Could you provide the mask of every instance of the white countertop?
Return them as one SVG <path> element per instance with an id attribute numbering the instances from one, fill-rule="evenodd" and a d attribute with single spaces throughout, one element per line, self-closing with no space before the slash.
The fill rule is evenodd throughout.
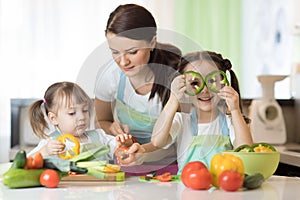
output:
<path id="1" fill-rule="evenodd" d="M 292 150 L 296 150 L 300 151 L 300 144 L 294 143 L 290 143 L 288 144 L 287 144 L 275 146 L 276 148 L 280 153 L 280 162 L 283 163 L 295 166 L 300 167 L 300 153 L 295 151 L 290 151 Z"/>
<path id="2" fill-rule="evenodd" d="M 233 200 L 237 199 L 250 200 L 270 199 L 274 200 L 287 199 L 295 199 L 300 196 L 300 178 L 294 177 L 272 176 L 262 184 L 262 187 L 254 190 L 230 192 L 219 190 L 208 190 L 200 191 L 188 189 L 180 182 L 155 183 L 151 182 L 140 182 L 137 177 L 127 177 L 124 182 L 69 182 L 65 181 L 60 183 L 58 188 L 52 188 L 52 189 L 43 187 L 16 189 L 10 189 L 0 183 L 0 200 L 27 199 L 33 200 L 37 199 L 42 200 L 79 199 L 89 200 L 94 199 L 124 199 L 131 200 L 140 199 L 159 200 L 161 199 L 166 200 L 181 199 L 185 200 L 202 199 L 212 199 L 216 200 L 223 199 L 229 199 Z M 8 164 L 0 164 L 0 174 L 3 174 L 7 169 Z"/>

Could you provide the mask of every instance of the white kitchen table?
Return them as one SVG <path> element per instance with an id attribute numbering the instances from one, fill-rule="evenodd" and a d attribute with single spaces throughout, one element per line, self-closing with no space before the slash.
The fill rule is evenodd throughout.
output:
<path id="1" fill-rule="evenodd" d="M 300 199 L 300 177 L 272 176 L 264 182 L 260 188 L 252 190 L 244 191 L 240 190 L 235 192 L 228 192 L 218 189 L 212 190 L 192 190 L 184 186 L 182 182 L 167 182 L 163 183 L 143 182 L 139 181 L 138 177 L 126 177 L 125 181 L 121 182 L 101 181 L 94 182 L 62 181 L 57 188 L 50 188 L 40 187 L 16 189 L 10 189 L 3 185 L 1 180 L 0 187 L 0 200 L 28 199 L 33 200 L 37 199 L 42 200 L 80 199 L 85 200 L 98 199 L 111 200 L 109 199 L 130 200 L 142 199 L 157 200 L 168 200 L 181 199 L 185 200 L 202 199 L 212 199 L 217 200 L 221 199 L 240 200 L 259 200 L 264 199 L 268 200 L 295 199 Z M 8 169 L 9 165 L 7 164 L 0 164 L 0 174 L 2 174 Z"/>

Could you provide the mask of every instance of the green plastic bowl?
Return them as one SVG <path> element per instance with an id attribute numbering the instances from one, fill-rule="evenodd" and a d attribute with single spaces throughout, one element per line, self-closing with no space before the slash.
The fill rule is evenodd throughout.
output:
<path id="1" fill-rule="evenodd" d="M 231 154 L 240 157 L 242 161 L 243 161 L 245 174 L 250 175 L 254 174 L 255 173 L 260 173 L 264 176 L 265 180 L 267 179 L 274 174 L 278 166 L 280 159 L 280 153 L 278 152 L 239 152 L 229 151 L 225 151 L 222 153 Z"/>

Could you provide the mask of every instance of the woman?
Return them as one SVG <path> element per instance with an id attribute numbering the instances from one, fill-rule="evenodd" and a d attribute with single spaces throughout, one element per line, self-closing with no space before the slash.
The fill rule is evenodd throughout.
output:
<path id="1" fill-rule="evenodd" d="M 127 4 L 118 6 L 110 15 L 107 24 L 105 32 L 109 47 L 112 53 L 114 62 L 109 67 L 97 80 L 97 85 L 95 89 L 95 103 L 97 122 L 96 126 L 100 126 L 107 133 L 112 135 L 125 134 L 129 133 L 136 138 L 137 142 L 143 145 L 145 149 L 154 147 L 148 143 L 150 142 L 153 128 L 155 122 L 170 95 L 169 87 L 172 76 L 176 70 L 181 56 L 181 52 L 177 47 L 167 44 L 158 43 L 156 35 L 157 28 L 156 23 L 151 13 L 143 7 L 135 4 Z"/>

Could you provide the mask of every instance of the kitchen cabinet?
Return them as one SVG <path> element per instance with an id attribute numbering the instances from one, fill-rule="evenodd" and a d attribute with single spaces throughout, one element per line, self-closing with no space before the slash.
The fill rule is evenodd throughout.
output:
<path id="1" fill-rule="evenodd" d="M 28 199 L 32 200 L 37 199 L 41 200 L 56 199 L 126 199 L 130 200 L 135 199 L 147 199 L 151 200 L 168 199 L 181 199 L 185 200 L 202 199 L 242 199 L 251 200 L 270 199 L 274 200 L 287 199 L 294 199 L 300 196 L 300 192 L 299 188 L 300 184 L 300 178 L 296 177 L 276 176 L 272 176 L 264 182 L 261 187 L 257 189 L 244 191 L 240 190 L 235 192 L 228 192 L 218 189 L 212 190 L 214 189 L 200 191 L 196 190 L 192 190 L 185 187 L 182 182 L 167 182 L 163 183 L 143 182 L 139 181 L 138 177 L 127 177 L 123 182 L 106 182 L 102 181 L 92 182 L 66 181 L 60 182 L 58 188 L 49 188 L 41 187 L 18 189 L 9 189 L 0 182 L 0 199 L 4 200 L 23 199 Z M 7 170 L 9 165 L 5 164 L 0 164 L 0 174 L 3 174 Z"/>

